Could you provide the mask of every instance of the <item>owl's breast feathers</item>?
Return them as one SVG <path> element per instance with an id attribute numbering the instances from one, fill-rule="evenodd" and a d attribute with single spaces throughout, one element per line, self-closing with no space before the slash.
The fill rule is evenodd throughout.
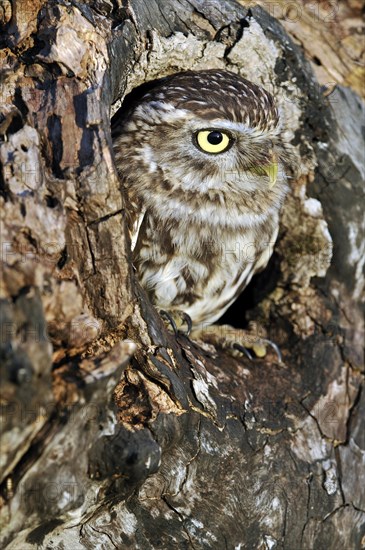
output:
<path id="1" fill-rule="evenodd" d="M 163 222 L 148 212 L 144 212 L 142 222 L 135 222 L 134 229 L 139 225 L 138 234 L 131 232 L 133 251 L 133 261 L 141 284 L 147 291 L 153 303 L 161 309 L 177 309 L 185 311 L 192 319 L 194 326 L 214 323 L 235 300 L 251 279 L 254 274 L 265 267 L 272 253 L 278 230 L 277 217 L 250 230 L 239 231 L 205 224 L 204 228 L 191 222 L 188 227 L 186 221 L 180 222 L 176 220 L 167 222 Z"/>

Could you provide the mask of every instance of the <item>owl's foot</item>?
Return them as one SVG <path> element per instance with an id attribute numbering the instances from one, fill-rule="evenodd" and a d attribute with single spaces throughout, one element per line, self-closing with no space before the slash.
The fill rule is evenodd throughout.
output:
<path id="1" fill-rule="evenodd" d="M 269 346 L 273 348 L 277 356 L 279 364 L 282 362 L 282 355 L 280 350 L 276 343 L 268 339 L 261 339 L 259 347 L 254 347 L 252 348 L 255 353 L 256 357 L 264 357 L 266 354 L 266 347 Z M 241 345 L 235 342 L 232 347 L 239 352 L 244 354 L 251 360 L 255 359 L 254 358 L 248 348 Z M 262 354 L 262 349 L 264 351 Z"/>
<path id="2" fill-rule="evenodd" d="M 189 336 L 191 332 L 192 328 L 192 321 L 189 315 L 183 311 L 179 310 L 159 310 L 160 315 L 163 319 L 168 327 L 172 329 L 176 337 L 179 332 Z"/>
<path id="3" fill-rule="evenodd" d="M 268 346 L 273 348 L 277 356 L 278 362 L 282 362 L 282 356 L 280 350 L 276 344 L 270 340 L 258 335 L 258 330 L 254 324 L 247 330 L 237 329 L 228 325 L 211 325 L 200 329 L 194 330 L 191 336 L 192 339 L 204 342 L 215 346 L 224 350 L 228 350 L 232 355 L 236 356 L 242 354 L 246 355 L 250 360 L 254 360 L 254 356 L 260 358 L 266 356 Z"/>

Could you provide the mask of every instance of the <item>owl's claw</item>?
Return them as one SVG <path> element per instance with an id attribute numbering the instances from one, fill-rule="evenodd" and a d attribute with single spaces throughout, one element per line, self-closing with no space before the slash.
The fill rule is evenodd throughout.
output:
<path id="1" fill-rule="evenodd" d="M 187 324 L 187 328 L 184 335 L 189 336 L 192 330 L 192 327 L 193 325 L 191 317 L 186 313 L 184 312 L 182 312 L 185 320 L 186 326 Z"/>
<path id="2" fill-rule="evenodd" d="M 178 334 L 178 330 L 175 322 L 173 318 L 170 314 L 170 313 L 164 310 L 159 310 L 159 313 L 161 317 L 169 322 L 173 331 L 176 337 Z"/>
<path id="3" fill-rule="evenodd" d="M 277 355 L 278 361 L 280 364 L 282 361 L 282 355 L 279 348 L 276 343 L 272 342 L 272 341 L 267 339 L 261 338 L 261 342 L 273 348 Z M 231 346 L 238 351 L 246 355 L 250 360 L 254 360 L 253 356 L 247 348 L 237 343 L 235 343 Z"/>
<path id="4" fill-rule="evenodd" d="M 200 341 L 228 351 L 236 357 L 238 352 L 245 355 L 251 361 L 257 358 L 262 358 L 266 356 L 267 347 L 269 346 L 275 351 L 279 363 L 282 363 L 282 355 L 277 345 L 270 340 L 261 336 L 256 326 L 251 326 L 249 330 L 232 328 L 230 325 L 210 325 L 210 326 L 194 330 L 191 337 L 194 340 Z"/>
<path id="5" fill-rule="evenodd" d="M 232 347 L 238 351 L 246 355 L 249 360 L 253 360 L 254 358 L 253 356 L 248 349 L 241 345 L 237 343 L 234 343 Z"/>
<path id="6" fill-rule="evenodd" d="M 264 343 L 273 348 L 276 353 L 278 360 L 279 363 L 282 363 L 282 355 L 280 349 L 276 343 L 268 339 L 262 339 Z"/>
<path id="7" fill-rule="evenodd" d="M 161 317 L 167 320 L 173 330 L 176 337 L 179 333 L 179 332 L 183 332 L 186 336 L 190 335 L 192 328 L 192 321 L 189 315 L 183 311 L 179 310 L 168 310 L 170 311 L 163 310 L 159 310 Z M 186 330 L 181 331 L 181 327 L 186 323 Z"/>

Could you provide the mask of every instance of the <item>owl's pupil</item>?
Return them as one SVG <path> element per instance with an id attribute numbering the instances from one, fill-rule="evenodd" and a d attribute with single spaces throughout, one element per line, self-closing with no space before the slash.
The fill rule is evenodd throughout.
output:
<path id="1" fill-rule="evenodd" d="M 208 142 L 213 145 L 217 145 L 221 143 L 223 139 L 222 133 L 217 131 L 213 131 L 209 133 L 207 137 Z"/>

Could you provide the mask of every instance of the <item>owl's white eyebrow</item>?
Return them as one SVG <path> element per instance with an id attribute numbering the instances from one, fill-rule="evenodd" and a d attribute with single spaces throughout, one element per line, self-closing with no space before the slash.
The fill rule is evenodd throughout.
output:
<path id="1" fill-rule="evenodd" d="M 189 119 L 192 115 L 192 111 L 182 108 L 177 108 L 172 103 L 154 100 L 142 105 L 138 106 L 136 110 L 137 115 L 143 113 L 153 120 L 167 123 L 172 122 L 178 119 Z M 232 121 L 218 117 L 210 120 L 204 119 L 200 119 L 200 123 L 194 123 L 193 131 L 196 131 L 211 127 L 223 130 L 227 130 L 256 137 L 262 136 L 265 133 L 261 127 L 256 127 L 250 126 L 249 116 L 247 117 L 245 123 Z M 265 130 L 266 132 L 276 134 L 278 131 L 278 127 Z"/>
<path id="2" fill-rule="evenodd" d="M 249 126 L 249 121 L 247 121 L 247 124 L 230 121 L 217 118 L 207 121 L 202 119 L 202 124 L 197 125 L 197 130 L 205 128 L 213 127 L 218 130 L 229 130 L 233 132 L 242 134 L 251 135 L 262 135 L 262 129 Z"/>
<path id="3" fill-rule="evenodd" d="M 171 103 L 166 102 L 162 101 L 158 101 L 154 100 L 149 102 L 144 105 L 139 105 L 136 109 L 135 113 L 138 115 L 147 115 L 147 117 L 151 117 L 161 121 L 168 122 L 178 119 L 183 119 L 188 117 L 189 111 L 181 108 L 177 108 Z"/>

